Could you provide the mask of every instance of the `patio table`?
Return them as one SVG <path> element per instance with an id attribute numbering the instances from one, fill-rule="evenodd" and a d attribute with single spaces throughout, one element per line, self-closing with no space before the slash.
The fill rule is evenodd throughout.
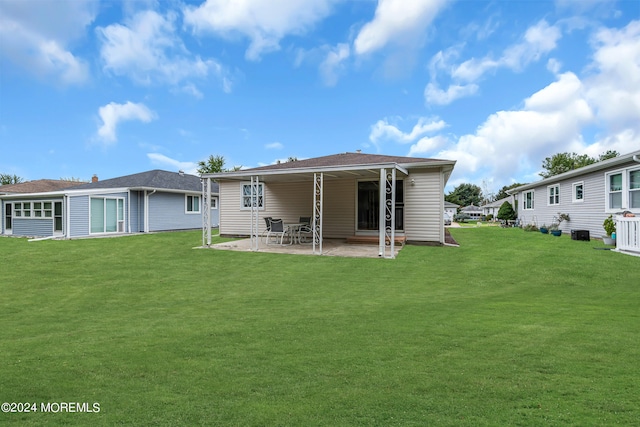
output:
<path id="1" fill-rule="evenodd" d="M 290 236 L 291 242 L 291 244 L 296 244 L 296 243 L 300 244 L 299 231 L 301 227 L 309 224 L 297 222 L 295 223 L 285 223 L 284 225 L 285 227 L 288 231 Z"/>

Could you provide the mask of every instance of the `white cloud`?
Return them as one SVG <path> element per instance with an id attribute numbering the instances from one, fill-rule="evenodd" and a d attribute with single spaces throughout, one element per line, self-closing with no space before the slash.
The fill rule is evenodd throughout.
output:
<path id="1" fill-rule="evenodd" d="M 444 136 L 438 135 L 433 137 L 424 137 L 420 139 L 417 143 L 412 145 L 410 148 L 408 155 L 409 156 L 423 155 L 425 153 L 431 153 L 435 151 L 448 144 L 449 140 Z"/>
<path id="2" fill-rule="evenodd" d="M 363 26 L 354 42 L 355 52 L 359 55 L 371 53 L 380 49 L 392 42 L 402 42 L 422 34 L 441 10 L 446 6 L 449 0 L 379 0 L 374 19 Z"/>
<path id="3" fill-rule="evenodd" d="M 196 33 L 210 32 L 227 37 L 233 37 L 239 35 L 249 38 L 251 41 L 245 55 L 248 60 L 259 60 L 263 55 L 280 49 L 280 40 L 287 36 L 303 34 L 331 12 L 331 6 L 338 0 L 243 0 L 231 2 L 224 0 L 208 0 L 198 7 L 186 6 L 183 10 L 185 24 L 193 28 Z"/>
<path id="4" fill-rule="evenodd" d="M 55 81 L 65 85 L 85 83 L 89 77 L 89 68 L 86 62 L 72 53 L 68 46 L 85 35 L 86 29 L 95 19 L 98 8 L 97 2 L 92 0 L 80 0 L 67 2 L 51 1 L 40 1 L 36 2 L 17 0 L 2 0 L 0 6 L 0 55 L 5 56 L 15 64 L 40 78 Z"/>
<path id="5" fill-rule="evenodd" d="M 97 132 L 97 136 L 99 140 L 107 144 L 111 144 L 117 142 L 116 128 L 120 122 L 125 121 L 137 120 L 146 123 L 156 119 L 156 114 L 143 104 L 139 103 L 133 103 L 129 101 L 124 104 L 118 104 L 113 102 L 99 108 L 99 115 L 102 121 L 102 126 L 100 126 Z"/>
<path id="6" fill-rule="evenodd" d="M 475 133 L 462 136 L 455 143 L 440 151 L 437 156 L 457 160 L 456 175 L 493 177 L 497 186 L 509 184 L 512 176 L 531 170 L 532 165 L 538 166 L 545 157 L 557 152 L 570 151 L 583 151 L 585 144 L 581 132 L 582 128 L 593 123 L 595 119 L 593 112 L 584 98 L 584 86 L 574 73 L 563 73 L 557 80 L 526 99 L 522 110 L 500 111 L 489 116 L 483 124 L 479 126 Z"/>
<path id="7" fill-rule="evenodd" d="M 338 76 L 344 68 L 344 61 L 350 57 L 350 48 L 348 44 L 340 43 L 335 48 L 331 48 L 324 60 L 320 65 L 320 73 L 326 86 L 335 86 L 338 80 Z"/>
<path id="8" fill-rule="evenodd" d="M 174 171 L 179 171 L 181 170 L 188 174 L 194 175 L 198 175 L 197 168 L 198 170 L 198 164 L 194 162 L 184 162 L 173 159 L 161 154 L 157 153 L 147 153 L 147 156 L 153 165 L 156 165 L 162 167 L 166 167 Z"/>
<path id="9" fill-rule="evenodd" d="M 120 76 L 127 76 L 139 84 L 166 83 L 175 85 L 188 81 L 183 87 L 195 96 L 200 98 L 202 94 L 190 79 L 206 79 L 211 73 L 220 80 L 226 93 L 231 88 L 229 78 L 224 68 L 217 62 L 211 59 L 204 60 L 198 56 L 190 53 L 176 34 L 175 24 L 176 14 L 170 12 L 165 16 L 151 10 L 146 10 L 136 14 L 127 21 L 126 25 L 114 24 L 96 29 L 102 43 L 100 54 L 104 64 L 104 69 Z"/>
<path id="10" fill-rule="evenodd" d="M 389 123 L 389 119 L 386 118 L 375 123 L 371 128 L 369 139 L 379 149 L 381 144 L 388 141 L 391 142 L 403 144 L 413 143 L 419 138 L 428 133 L 439 131 L 446 127 L 446 123 L 438 119 L 430 119 L 421 117 L 413 127 L 410 132 L 403 132 L 395 125 Z"/>
<path id="11" fill-rule="evenodd" d="M 433 83 L 429 83 L 426 87 L 424 93 L 425 100 L 427 104 L 443 105 L 447 105 L 456 100 L 457 99 L 470 96 L 474 94 L 479 90 L 477 84 L 459 85 L 453 84 L 445 91 L 441 89 Z"/>
<path id="12" fill-rule="evenodd" d="M 284 147 L 282 143 L 278 142 L 273 142 L 275 143 L 270 143 L 265 145 L 265 148 L 270 149 L 280 150 Z"/>
<path id="13" fill-rule="evenodd" d="M 452 62 L 460 56 L 461 47 L 455 46 L 445 51 L 440 51 L 432 57 L 429 68 L 432 81 L 425 86 L 424 96 L 427 104 L 447 105 L 457 99 L 474 95 L 480 89 L 476 83 L 487 73 L 500 68 L 506 68 L 519 72 L 531 63 L 539 60 L 545 55 L 555 49 L 558 41 L 561 37 L 561 32 L 557 26 L 550 26 L 544 19 L 527 29 L 519 43 L 510 46 L 505 49 L 499 58 L 495 59 L 490 55 L 480 58 L 471 58 L 455 66 Z M 440 74 L 446 74 L 452 81 L 446 91 L 441 89 L 436 82 Z M 559 64 L 550 60 L 549 66 L 559 72 Z"/>
<path id="14" fill-rule="evenodd" d="M 595 34 L 592 43 L 595 49 L 592 68 L 596 72 L 586 79 L 587 91 L 587 98 L 597 111 L 599 118 L 606 122 L 608 128 L 615 133 L 621 132 L 627 129 L 633 129 L 636 134 L 640 134 L 640 19 L 629 23 L 624 29 L 602 29 Z"/>

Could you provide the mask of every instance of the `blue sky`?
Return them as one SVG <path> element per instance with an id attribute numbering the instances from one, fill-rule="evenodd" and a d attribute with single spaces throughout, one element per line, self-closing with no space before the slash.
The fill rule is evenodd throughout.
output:
<path id="1" fill-rule="evenodd" d="M 537 181 L 543 158 L 569 150 L 594 156 L 611 149 L 626 153 L 640 148 L 640 2 L 634 0 L 451 1 L 447 0 L 274 0 L 196 1 L 0 0 L 0 173 L 15 174 L 27 180 L 46 178 L 90 178 L 94 173 L 103 179 L 154 169 L 195 171 L 198 162 L 212 154 L 225 156 L 227 166 L 259 167 L 292 156 L 301 159 L 350 151 L 457 160 L 448 188 L 469 181 L 492 192 L 512 183 Z"/>

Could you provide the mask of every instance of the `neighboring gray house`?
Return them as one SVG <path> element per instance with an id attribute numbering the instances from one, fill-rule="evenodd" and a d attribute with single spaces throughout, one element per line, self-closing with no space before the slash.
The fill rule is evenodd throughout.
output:
<path id="1" fill-rule="evenodd" d="M 154 170 L 101 181 L 94 176 L 93 182 L 58 190 L 23 193 L 0 194 L 0 235 L 72 238 L 186 229 L 197 229 L 202 227 L 202 183 L 198 176 L 159 170 Z M 211 226 L 218 226 L 217 185 L 212 190 Z"/>
<path id="2" fill-rule="evenodd" d="M 506 191 L 518 200 L 518 217 L 522 224 L 551 225 L 559 213 L 569 214 L 570 220 L 561 223 L 560 228 L 567 233 L 573 230 L 588 230 L 591 237 L 599 238 L 604 236 L 603 222 L 608 216 L 627 211 L 634 213 L 638 217 L 627 221 L 640 221 L 640 150 L 603 161 Z"/>
<path id="3" fill-rule="evenodd" d="M 355 239 L 367 238 L 380 245 L 382 257 L 385 243 L 394 242 L 399 238 L 407 242 L 444 244 L 444 188 L 456 162 L 447 160 L 378 155 L 357 152 L 338 154 L 237 171 L 208 174 L 203 174 L 203 178 L 218 181 L 220 191 L 220 236 L 251 236 L 259 244 L 255 233 L 262 233 L 265 227 L 264 217 L 282 218 L 286 222 L 297 222 L 300 217 L 312 217 L 314 226 L 314 253 L 322 253 L 322 238 Z M 316 242 L 320 249 L 316 252 Z"/>

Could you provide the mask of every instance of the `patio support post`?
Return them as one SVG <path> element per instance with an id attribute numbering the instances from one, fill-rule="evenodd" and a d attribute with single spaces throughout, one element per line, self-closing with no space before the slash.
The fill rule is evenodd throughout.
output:
<path id="1" fill-rule="evenodd" d="M 203 195 L 202 199 L 203 203 L 203 213 L 202 217 L 203 223 L 203 246 L 207 246 L 207 247 L 211 245 L 211 221 L 210 217 L 211 205 L 211 178 L 207 178 L 202 180 Z"/>
<path id="2" fill-rule="evenodd" d="M 259 250 L 259 205 L 259 188 L 260 188 L 258 176 L 251 176 L 251 210 L 250 214 L 251 224 L 251 249 L 255 251 Z"/>
<path id="3" fill-rule="evenodd" d="M 379 223 L 379 257 L 395 258 L 395 201 L 396 179 L 396 169 L 394 168 L 388 172 L 384 168 L 380 170 Z"/>
<path id="4" fill-rule="evenodd" d="M 322 255 L 322 246 L 323 232 L 322 228 L 323 222 L 323 173 L 314 173 L 314 203 L 312 224 L 313 234 L 313 254 L 317 254 Z"/>

